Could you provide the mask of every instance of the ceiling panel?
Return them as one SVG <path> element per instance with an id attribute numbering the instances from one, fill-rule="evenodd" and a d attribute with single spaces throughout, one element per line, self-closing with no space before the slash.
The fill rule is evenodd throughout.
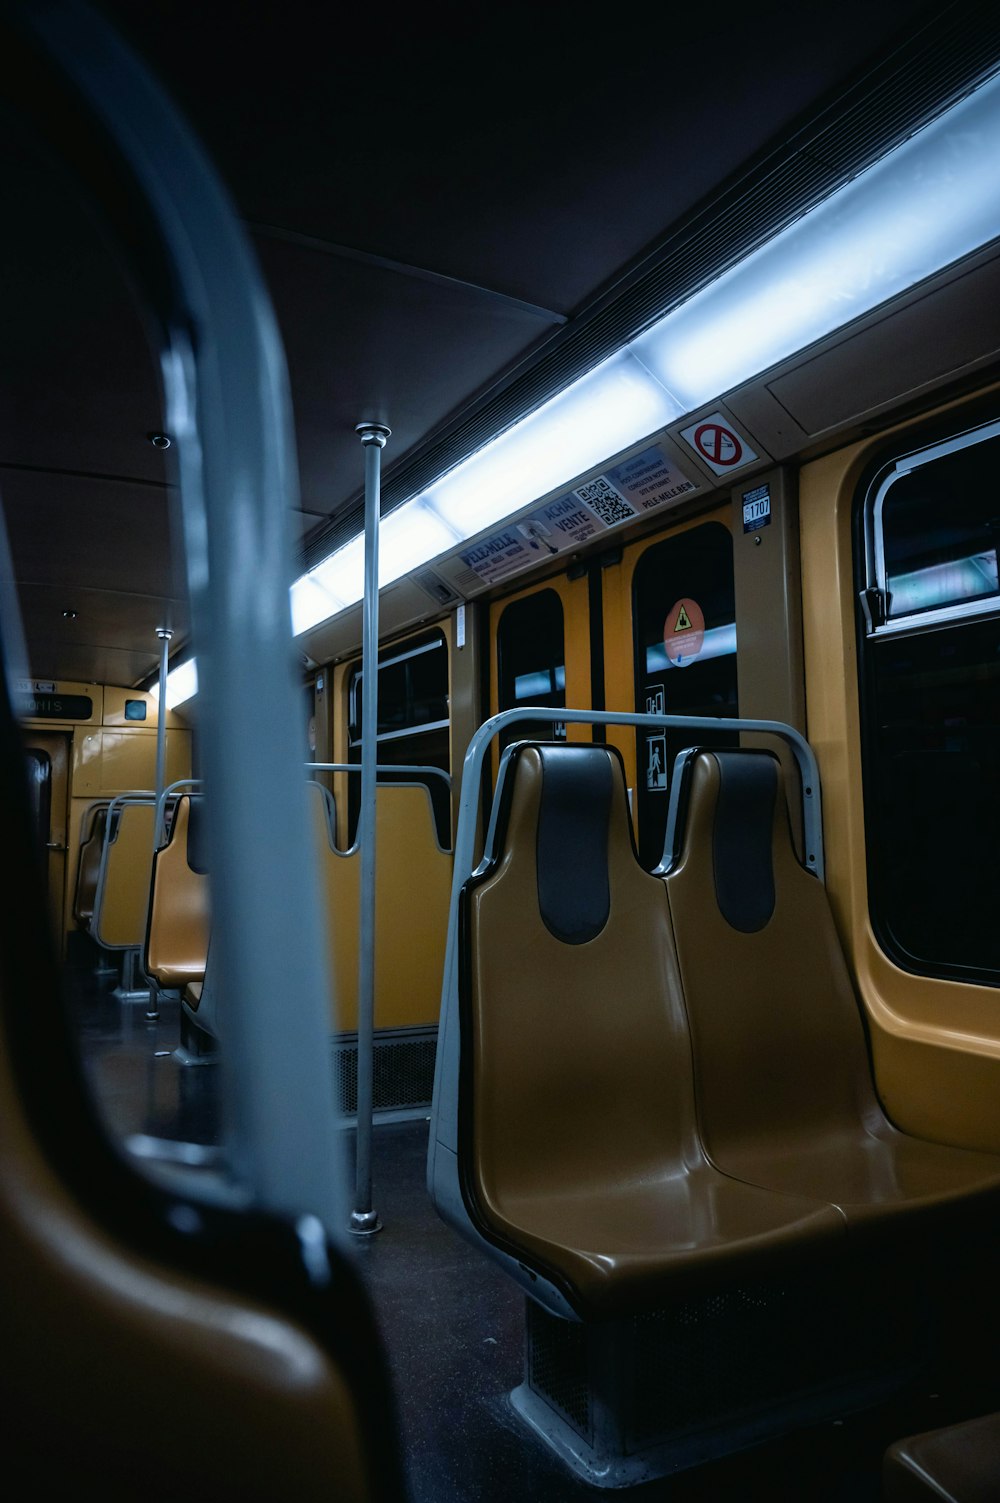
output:
<path id="1" fill-rule="evenodd" d="M 558 1 L 484 6 L 453 3 L 398 9 L 378 27 L 363 8 L 339 7 L 331 36 L 328 7 L 314 3 L 171 0 L 107 0 L 106 6 L 168 83 L 213 152 L 245 216 L 464 279 L 569 314 L 693 205 L 928 6 L 908 0 L 843 0 L 835 6 L 771 0 L 752 5 L 718 3 L 708 16 L 697 7 L 662 6 L 630 15 Z"/>
<path id="2" fill-rule="evenodd" d="M 179 642 L 185 638 L 189 629 L 186 606 L 153 596 L 76 588 L 69 595 L 64 587 L 50 584 L 23 584 L 18 594 L 28 640 L 31 676 L 45 678 L 68 678 L 129 685 L 159 668 L 160 642 L 156 635 L 158 626 L 171 626 Z M 64 619 L 63 612 L 70 597 L 77 614 L 74 620 Z"/>
<path id="3" fill-rule="evenodd" d="M 533 348 L 557 323 L 522 307 L 455 283 L 423 279 L 268 237 L 257 237 L 257 248 L 285 340 L 300 461 L 301 498 L 304 509 L 328 515 L 359 492 L 363 483 L 363 456 L 354 426 L 363 419 L 387 422 L 394 432 L 383 457 L 386 468 L 501 370 Z"/>

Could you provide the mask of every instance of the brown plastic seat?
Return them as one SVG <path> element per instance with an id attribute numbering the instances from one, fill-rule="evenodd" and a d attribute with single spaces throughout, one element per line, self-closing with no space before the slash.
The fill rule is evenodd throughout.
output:
<path id="1" fill-rule="evenodd" d="M 31 1491 L 41 1498 L 99 1495 L 106 1502 L 270 1503 L 284 1496 L 327 1503 L 400 1503 L 405 1496 L 386 1369 L 367 1294 L 344 1256 L 323 1238 L 306 1256 L 303 1222 L 195 1199 L 179 1178 L 167 1189 L 140 1174 L 108 1137 L 82 1068 L 68 1008 L 61 1005 L 44 892 L 34 859 L 34 830 L 25 801 L 21 739 L 0 686 L 0 777 L 11 868 L 20 874 L 0 906 L 0 1390 L 7 1474 L 31 1479 Z"/>
<path id="2" fill-rule="evenodd" d="M 143 969 L 164 989 L 181 988 L 204 977 L 209 935 L 209 881 L 203 853 L 202 806 L 200 798 L 184 795 L 178 798 L 167 842 L 154 854 Z"/>
<path id="3" fill-rule="evenodd" d="M 459 967 L 463 1023 L 459 1149 L 466 1207 L 478 1235 L 559 1286 L 578 1314 L 607 1316 L 654 1307 L 679 1281 L 741 1274 L 759 1257 L 774 1261 L 843 1238 L 842 1220 L 833 1209 L 803 1196 L 769 1194 L 724 1177 L 710 1165 L 699 1143 L 695 1125 L 688 1032 L 680 998 L 664 884 L 641 869 L 634 853 L 621 760 L 608 747 L 525 745 L 517 749 L 507 776 L 491 869 L 467 884 Z"/>
<path id="4" fill-rule="evenodd" d="M 997 1503 L 1000 1498 L 1000 1414 L 990 1414 L 966 1422 L 902 1439 L 889 1448 L 883 1462 L 883 1496 L 887 1503 Z"/>
<path id="5" fill-rule="evenodd" d="M 781 767 L 763 751 L 701 752 L 689 762 L 690 786 L 680 860 L 665 880 L 694 1048 L 694 1069 L 701 1135 L 713 1164 L 738 1180 L 787 1194 L 823 1200 L 840 1208 L 852 1228 L 884 1225 L 886 1217 L 1000 1208 L 1000 1157 L 915 1139 L 896 1130 L 883 1113 L 872 1080 L 865 1031 L 822 883 L 801 866 L 793 848 Z"/>

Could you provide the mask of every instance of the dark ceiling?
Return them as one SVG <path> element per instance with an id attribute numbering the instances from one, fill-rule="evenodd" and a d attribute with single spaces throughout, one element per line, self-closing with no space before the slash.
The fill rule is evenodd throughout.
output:
<path id="1" fill-rule="evenodd" d="M 306 543 L 357 500 L 363 464 L 353 426 L 376 417 L 394 429 L 384 460 L 387 481 L 473 403 L 562 338 L 688 215 L 799 125 L 831 106 L 885 54 L 950 8 L 867 0 L 631 10 L 563 4 L 439 5 L 373 15 L 330 4 L 104 0 L 103 9 L 162 79 L 214 159 L 252 236 L 285 335 L 302 478 L 296 535 Z M 161 426 L 155 368 L 132 287 L 83 201 L 13 121 L 5 131 L 0 173 L 9 214 L 0 252 L 5 377 L 0 404 L 0 482 L 36 675 L 134 684 L 155 666 L 158 624 L 186 631 L 183 581 L 171 543 L 169 471 L 147 437 Z"/>

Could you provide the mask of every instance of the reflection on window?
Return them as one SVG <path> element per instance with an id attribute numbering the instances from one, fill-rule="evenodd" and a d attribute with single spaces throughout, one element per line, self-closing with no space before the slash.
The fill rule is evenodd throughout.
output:
<path id="1" fill-rule="evenodd" d="M 538 703 L 540 697 L 548 696 L 565 691 L 565 666 L 559 665 L 553 669 L 526 673 L 516 676 L 514 684 L 514 694 L 516 702 Z"/>
<path id="2" fill-rule="evenodd" d="M 908 574 L 900 574 L 892 578 L 891 615 L 900 616 L 957 602 L 970 600 L 998 592 L 997 552 L 993 550 L 949 563 L 931 565 Z"/>
<path id="3" fill-rule="evenodd" d="M 735 654 L 737 646 L 735 622 L 730 624 L 706 629 L 703 643 L 698 652 L 696 661 L 703 662 L 711 658 Z M 647 674 L 670 671 L 680 666 L 671 661 L 664 643 L 654 643 L 646 648 L 646 668 Z M 679 711 L 671 711 L 671 713 L 688 713 Z"/>
<path id="4" fill-rule="evenodd" d="M 997 559 L 1000 536 L 1000 504 L 996 476 L 1000 460 L 1000 434 L 970 443 L 967 438 L 955 441 L 963 446 L 928 451 L 928 457 L 905 460 L 880 485 L 872 518 L 879 587 L 887 591 L 887 619 L 893 620 L 946 606 L 959 606 L 1000 594 Z"/>
<path id="5" fill-rule="evenodd" d="M 727 527 L 711 521 L 651 546 L 638 561 L 633 582 L 636 711 L 674 715 L 733 716 L 738 714 L 735 604 L 732 539 Z M 637 732 L 637 795 L 639 855 L 644 866 L 651 870 L 662 859 L 671 768 L 677 753 L 695 740 L 690 732 L 668 731 L 661 733 Z M 696 738 L 698 745 L 722 748 L 739 744 L 735 733 L 699 731 Z"/>
<path id="6" fill-rule="evenodd" d="M 544 589 L 512 602 L 503 609 L 497 631 L 498 675 L 498 707 L 502 711 L 526 705 L 561 708 L 566 706 L 565 652 L 563 608 L 559 595 L 553 589 Z M 528 739 L 565 739 L 565 724 L 538 722 L 518 724 L 502 734 L 501 742 L 504 747 L 513 741 Z"/>

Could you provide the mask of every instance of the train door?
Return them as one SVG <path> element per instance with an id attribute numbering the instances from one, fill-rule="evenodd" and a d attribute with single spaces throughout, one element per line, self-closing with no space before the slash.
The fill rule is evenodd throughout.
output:
<path id="1" fill-rule="evenodd" d="M 33 820 L 46 883 L 51 929 L 55 943 L 61 947 L 64 937 L 64 908 L 66 876 L 69 738 L 66 733 L 30 732 L 24 740 Z"/>
<path id="2" fill-rule="evenodd" d="M 593 709 L 592 674 L 590 590 L 586 571 L 572 577 L 565 574 L 492 602 L 490 612 L 491 669 L 490 674 L 490 714 L 531 705 L 559 708 Z M 590 727 L 531 722 L 513 726 L 501 739 L 501 746 L 523 738 L 586 740 L 590 738 Z"/>
<path id="3" fill-rule="evenodd" d="M 738 716 L 737 633 L 731 508 L 727 505 L 655 536 L 639 540 L 625 549 L 619 563 L 603 570 L 600 598 L 602 612 L 606 703 L 610 711 L 721 716 Z M 623 753 L 630 790 L 640 858 L 647 869 L 659 864 L 663 850 L 671 766 L 676 753 L 691 742 L 690 732 L 657 733 L 610 727 L 606 738 Z M 739 744 L 736 734 L 721 732 L 700 733 L 698 743 L 722 747 Z"/>

